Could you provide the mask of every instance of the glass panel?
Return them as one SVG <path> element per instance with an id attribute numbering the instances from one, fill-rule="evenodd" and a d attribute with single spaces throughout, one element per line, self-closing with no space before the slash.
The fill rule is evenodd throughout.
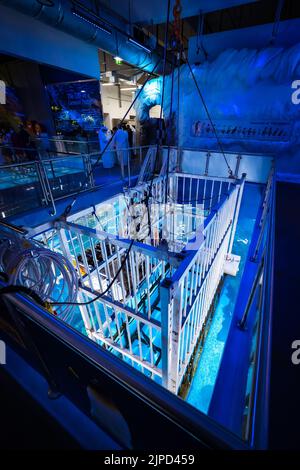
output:
<path id="1" fill-rule="evenodd" d="M 37 172 L 37 167 L 35 163 L 28 163 L 28 164 L 5 166 L 0 167 L 0 207 L 1 217 L 7 217 L 23 211 L 39 207 L 45 204 L 45 199 L 42 191 Z"/>

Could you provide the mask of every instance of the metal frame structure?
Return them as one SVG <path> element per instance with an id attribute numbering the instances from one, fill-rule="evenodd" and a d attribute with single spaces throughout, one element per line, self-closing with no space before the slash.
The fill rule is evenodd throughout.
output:
<path id="1" fill-rule="evenodd" d="M 174 172 L 166 176 L 161 175 L 150 181 L 141 182 L 124 195 L 119 195 L 95 207 L 86 209 L 65 220 L 57 220 L 49 227 L 34 230 L 47 246 L 64 254 L 75 265 L 80 281 L 79 302 L 91 300 L 105 290 L 120 268 L 116 281 L 102 297 L 89 304 L 75 307 L 80 313 L 86 333 L 91 339 L 118 356 L 174 393 L 178 393 L 179 388 L 190 360 L 224 270 L 225 258 L 230 254 L 244 186 L 245 175 L 240 179 L 211 177 Z M 150 224 L 157 237 L 142 235 L 144 230 L 139 230 L 140 239 L 134 234 L 134 241 L 131 245 L 132 232 L 124 231 L 123 219 L 134 221 L 138 215 L 132 213 L 132 207 L 140 209 L 151 184 L 150 208 Z M 106 221 L 114 220 L 115 227 L 108 223 L 104 230 L 100 218 L 102 208 L 108 213 Z M 125 202 L 118 214 L 113 211 L 114 204 L 120 208 L 119 200 L 123 198 Z M 182 217 L 184 232 L 178 232 L 178 217 Z M 131 246 L 128 258 L 124 262 L 126 251 Z M 149 219 L 144 223 L 149 226 Z"/>
<path id="2" fill-rule="evenodd" d="M 72 150 L 65 152 L 55 148 L 54 151 L 19 149 L 14 148 L 10 149 L 16 162 L 0 165 L 1 175 L 5 179 L 13 179 L 18 189 L 24 188 L 22 200 L 10 200 L 11 194 L 0 191 L 0 208 L 3 217 L 12 216 L 19 212 L 23 212 L 33 207 L 50 207 L 51 215 L 56 215 L 56 202 L 69 196 L 101 187 L 103 184 L 99 182 L 91 170 L 99 159 L 100 151 L 85 153 L 82 142 L 71 142 Z M 199 174 L 207 176 L 220 176 L 227 177 L 228 173 L 222 154 L 216 151 L 208 151 L 204 149 L 194 149 L 171 147 L 162 147 L 161 175 L 166 171 L 166 162 L 169 161 L 169 172 L 175 171 Z M 247 181 L 266 183 L 273 159 L 272 155 L 263 155 L 232 152 L 227 151 L 226 157 L 230 164 L 235 178 L 241 178 L 243 173 L 247 173 Z M 156 148 L 147 146 L 128 148 L 131 157 L 127 166 L 123 169 L 129 186 L 136 183 L 136 178 L 139 174 L 138 183 L 144 182 L 154 166 L 156 153 Z M 27 154 L 33 152 L 33 161 L 19 162 L 17 155 L 19 150 Z M 114 168 L 114 182 L 117 180 L 122 181 L 122 175 L 121 168 Z M 71 173 L 66 172 L 62 177 L 59 171 L 61 166 L 66 167 L 71 167 Z M 256 167 L 265 174 L 258 182 Z M 78 176 L 81 172 L 82 177 L 71 177 L 74 172 L 74 168 L 78 168 Z M 30 182 L 25 182 L 23 176 L 34 176 Z M 57 141 L 62 145 L 68 145 L 70 141 Z M 196 162 L 195 166 L 191 168 L 189 164 L 190 160 Z M 108 152 L 117 152 L 113 148 Z M 76 145 L 76 153 L 72 148 Z M 0 147 L 0 152 L 4 147 Z"/>
<path id="3" fill-rule="evenodd" d="M 146 377 L 142 380 L 138 372 L 103 348 L 98 348 L 95 341 L 90 341 L 78 332 L 62 323 L 58 318 L 53 316 L 22 294 L 10 294 L 6 296 L 13 307 L 11 311 L 19 315 L 22 320 L 20 336 L 24 335 L 24 328 L 28 337 L 39 338 L 38 344 L 42 351 L 37 350 L 32 353 L 40 360 L 42 352 L 47 360 L 46 378 L 52 388 L 52 380 L 61 382 L 63 393 L 68 393 L 70 371 L 69 362 L 77 363 L 76 373 L 79 378 L 76 395 L 84 394 L 83 406 L 86 413 L 86 383 L 96 383 L 95 378 L 101 385 L 101 393 L 107 392 L 109 413 L 111 408 L 109 399 L 113 398 L 129 424 L 130 429 L 137 429 L 133 441 L 135 445 L 140 436 L 145 439 L 141 423 L 153 419 L 156 424 L 158 433 L 148 433 L 147 441 L 156 443 L 170 434 L 174 440 L 174 433 L 184 430 L 188 436 L 201 436 L 201 442 L 214 448 L 255 449 L 265 449 L 268 445 L 268 412 L 270 404 L 269 398 L 270 344 L 269 338 L 272 321 L 272 302 L 270 298 L 273 283 L 274 239 L 274 194 L 275 184 L 274 176 L 265 197 L 267 224 L 262 224 L 267 230 L 268 236 L 263 237 L 263 242 L 259 251 L 265 255 L 263 282 L 258 284 L 258 291 L 263 290 L 257 314 L 259 325 L 256 336 L 255 349 L 254 373 L 249 375 L 251 379 L 251 398 L 247 402 L 247 423 L 245 435 L 237 437 L 227 429 L 177 398 Z M 42 233 L 41 238 L 46 237 L 54 230 L 53 224 L 45 224 L 28 233 L 23 229 L 13 228 L 22 236 L 31 237 Z M 161 283 L 162 302 L 164 293 L 170 292 L 172 285 L 169 278 L 165 278 Z M 234 400 L 233 413 L 239 413 L 244 400 Z M 169 432 L 163 427 L 166 415 L 170 420 L 171 426 Z M 100 425 L 106 426 L 106 413 L 103 414 Z M 74 214 L 67 223 L 74 223 L 78 215 Z M 47 339 L 47 334 L 52 341 L 56 338 L 55 348 Z M 47 375 L 49 369 L 54 374 L 50 381 Z M 123 427 L 118 437 L 124 442 Z M 76 354 L 76 359 L 70 360 L 69 354 Z M 50 347 L 58 354 L 48 354 Z M 133 413 L 138 405 L 141 414 Z M 85 214 L 92 214 L 92 209 L 87 209 Z M 67 362 L 61 360 L 65 355 L 69 358 Z M 175 434 L 180 441 L 185 437 Z M 61 351 L 61 345 L 69 349 Z M 256 262 L 259 266 L 260 254 Z M 73 389 L 75 381 L 70 381 Z M 150 250 L 148 246 L 142 248 Z M 180 264 L 185 261 L 179 259 Z M 139 406 L 141 401 L 144 406 Z M 110 430 L 115 431 L 115 427 Z"/>

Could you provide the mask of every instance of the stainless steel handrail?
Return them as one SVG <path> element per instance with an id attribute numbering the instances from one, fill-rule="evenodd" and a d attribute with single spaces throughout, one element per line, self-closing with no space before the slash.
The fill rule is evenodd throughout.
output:
<path id="1" fill-rule="evenodd" d="M 44 202 L 52 206 L 51 215 L 56 215 L 56 208 L 55 201 L 67 197 L 74 195 L 77 191 L 69 191 L 68 194 L 59 195 L 55 197 L 50 182 L 49 176 L 46 170 L 47 165 L 53 165 L 65 162 L 69 164 L 76 159 L 82 161 L 82 169 L 88 177 L 88 181 L 89 185 L 79 190 L 80 194 L 82 192 L 101 187 L 100 185 L 95 182 L 92 172 L 95 161 L 99 160 L 99 164 L 103 161 L 99 157 L 101 153 L 99 149 L 99 151 L 87 153 L 62 155 L 53 157 L 47 157 L 39 155 L 37 159 L 30 161 L 6 164 L 0 164 L 0 170 L 16 170 L 19 168 L 30 168 L 36 173 L 36 179 L 39 183 Z M 108 152 L 114 152 L 126 150 L 130 152 L 135 152 L 140 163 L 143 158 L 143 150 L 148 148 L 148 146 L 143 146 L 141 147 L 132 147 L 121 149 L 109 149 Z M 129 157 L 126 173 L 128 173 L 129 184 L 134 175 L 132 171 L 130 158 Z M 120 182 L 122 179 L 120 173 Z M 22 149 L 25 151 L 28 149 Z M 34 150 L 38 153 L 38 150 Z"/>
<path id="2" fill-rule="evenodd" d="M 258 349 L 259 353 L 258 362 L 256 370 L 256 382 L 255 397 L 252 415 L 252 432 L 250 438 L 251 445 L 257 448 L 267 448 L 268 444 L 268 430 L 270 397 L 270 380 L 271 358 L 271 330 L 272 322 L 273 300 L 274 257 L 275 221 L 276 187 L 275 175 L 273 179 L 270 201 L 268 236 L 266 242 L 266 257 L 262 295 L 260 326 L 260 334 L 258 340 Z"/>
<path id="3" fill-rule="evenodd" d="M 262 283 L 257 315 L 258 321 L 256 346 L 255 346 L 254 369 L 249 400 L 249 413 L 246 424 L 246 432 L 245 437 L 252 448 L 261 449 L 266 449 L 268 445 L 268 421 L 270 401 L 269 399 L 271 356 L 271 336 L 272 314 L 273 271 L 274 269 L 274 243 L 275 199 L 275 176 L 272 175 L 273 180 L 271 185 L 269 201 L 268 202 L 269 208 L 267 216 L 268 223 L 263 225 L 261 230 L 265 230 L 266 225 L 268 230 L 264 246 L 261 250 L 260 265 L 263 259 Z M 252 302 L 256 296 L 252 295 Z M 247 305 L 248 310 L 251 305 Z"/>
<path id="4" fill-rule="evenodd" d="M 24 235 L 28 234 L 28 230 L 10 223 L 6 222 L 2 220 L 0 220 L 0 224 L 1 226 L 6 228 L 21 235 L 22 235 L 26 236 Z"/>

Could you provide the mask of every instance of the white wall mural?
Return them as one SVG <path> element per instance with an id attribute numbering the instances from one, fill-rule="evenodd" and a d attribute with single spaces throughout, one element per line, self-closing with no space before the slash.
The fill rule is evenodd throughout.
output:
<path id="1" fill-rule="evenodd" d="M 300 173 L 300 43 L 288 49 L 270 47 L 260 50 L 243 49 L 239 50 L 230 49 L 223 52 L 212 62 L 207 61 L 199 65 L 192 65 L 192 69 L 205 100 L 213 123 L 225 149 L 240 152 L 270 152 L 278 155 L 278 166 L 280 171 L 288 171 Z M 187 65 L 183 65 L 180 69 L 175 71 L 173 79 L 173 124 L 177 129 L 178 75 L 180 84 L 179 101 L 180 110 L 179 131 L 179 145 L 188 148 L 216 149 L 218 147 L 211 123 L 204 109 Z M 150 107 L 161 103 L 162 77 L 151 81 L 146 85 L 136 106 L 137 116 L 142 120 L 147 119 Z M 170 74 L 166 79 L 164 102 L 164 114 L 167 118 L 170 114 L 172 77 Z"/>

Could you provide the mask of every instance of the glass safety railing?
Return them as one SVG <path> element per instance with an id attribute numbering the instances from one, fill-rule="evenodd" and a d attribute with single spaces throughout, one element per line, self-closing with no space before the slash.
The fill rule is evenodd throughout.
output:
<path id="1" fill-rule="evenodd" d="M 265 449 L 268 445 L 268 433 L 269 395 L 270 365 L 271 357 L 270 344 L 272 317 L 272 290 L 273 280 L 275 209 L 275 181 L 274 172 L 272 169 L 267 185 L 260 224 L 260 233 L 253 254 L 252 261 L 257 263 L 257 270 L 244 312 L 239 324 L 242 331 L 250 327 L 248 316 L 253 315 L 255 320 L 251 322 L 251 345 L 248 366 L 248 373 L 244 401 L 244 407 L 242 427 L 242 437 L 252 448 Z"/>
<path id="2" fill-rule="evenodd" d="M 0 166 L 0 214 L 2 218 L 14 215 L 28 210 L 51 205 L 51 212 L 55 213 L 55 201 L 74 194 L 104 186 L 122 183 L 127 186 L 132 186 L 136 182 L 149 147 L 135 147 L 123 149 L 108 149 L 102 156 L 99 150 L 89 153 L 80 153 L 76 154 L 74 144 L 70 141 L 73 146 L 67 147 L 68 151 L 74 150 L 73 154 L 65 152 L 58 153 L 58 147 L 55 153 L 50 150 L 14 148 L 0 147 L 3 162 Z M 69 142 L 63 140 L 64 144 Z"/>
<path id="3" fill-rule="evenodd" d="M 17 213 L 31 209 L 45 206 L 48 204 L 46 190 L 44 184 L 42 184 L 41 169 L 37 162 L 29 162 L 27 163 L 23 163 L 0 166 L 0 212 L 1 218 L 8 217 Z"/>

